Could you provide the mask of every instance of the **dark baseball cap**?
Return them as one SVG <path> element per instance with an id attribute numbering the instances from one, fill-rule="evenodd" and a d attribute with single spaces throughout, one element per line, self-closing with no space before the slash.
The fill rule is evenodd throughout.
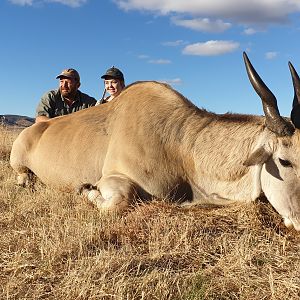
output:
<path id="1" fill-rule="evenodd" d="M 62 71 L 59 75 L 57 75 L 56 79 L 59 79 L 63 77 L 68 78 L 74 79 L 78 81 L 79 82 L 80 82 L 80 78 L 79 74 L 75 69 L 69 68 L 70 69 L 66 69 Z"/>
<path id="2" fill-rule="evenodd" d="M 117 79 L 124 81 L 124 76 L 122 72 L 117 68 L 116 69 L 113 65 L 113 67 L 109 68 L 104 75 L 101 76 L 102 79 L 112 78 Z"/>

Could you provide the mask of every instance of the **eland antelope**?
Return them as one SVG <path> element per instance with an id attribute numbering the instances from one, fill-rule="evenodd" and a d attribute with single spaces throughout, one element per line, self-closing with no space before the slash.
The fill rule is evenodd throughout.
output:
<path id="1" fill-rule="evenodd" d="M 300 80 L 293 66 L 289 62 L 295 93 L 295 98 L 290 120 L 280 115 L 275 97 L 261 79 L 244 52 L 244 60 L 250 81 L 262 101 L 264 116 L 233 114 L 216 114 L 197 107 L 179 93 L 166 84 L 150 81 L 131 84 L 115 99 L 108 104 L 89 108 L 75 113 L 32 125 L 21 132 L 13 144 L 10 160 L 12 168 L 18 173 L 18 184 L 26 184 L 32 172 L 45 183 L 62 188 L 76 188 L 101 210 L 122 211 L 128 208 L 134 198 L 147 199 L 154 197 L 168 197 L 185 205 L 197 203 L 227 204 L 237 201 L 251 202 L 263 193 L 271 204 L 283 218 L 286 226 L 300 230 L 300 129 L 299 105 L 300 95 Z"/>

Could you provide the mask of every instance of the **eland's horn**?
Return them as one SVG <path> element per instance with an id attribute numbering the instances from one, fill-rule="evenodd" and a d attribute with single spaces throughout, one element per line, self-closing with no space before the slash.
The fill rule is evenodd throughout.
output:
<path id="1" fill-rule="evenodd" d="M 255 70 L 250 61 L 246 53 L 243 52 L 244 61 L 249 79 L 252 85 L 256 92 L 262 100 L 263 108 L 266 119 L 266 124 L 267 128 L 275 133 L 279 136 L 291 136 L 294 132 L 294 128 L 292 124 L 288 121 L 281 117 L 277 105 L 277 101 L 274 95 L 265 84 Z"/>
<path id="2" fill-rule="evenodd" d="M 291 118 L 292 122 L 296 128 L 300 129 L 300 80 L 298 74 L 293 66 L 291 62 L 288 63 L 288 64 L 291 74 L 293 82 L 294 92 L 293 107 L 291 113 Z"/>

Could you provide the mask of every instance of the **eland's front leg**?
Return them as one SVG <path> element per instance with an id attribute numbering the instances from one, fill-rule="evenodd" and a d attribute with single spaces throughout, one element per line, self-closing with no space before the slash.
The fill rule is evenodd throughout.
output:
<path id="1" fill-rule="evenodd" d="M 126 210 L 133 201 L 136 196 L 136 186 L 133 181 L 129 179 L 126 175 L 120 174 L 111 174 L 103 177 L 97 182 L 95 186 L 90 184 L 86 184 L 82 185 L 79 189 L 79 193 L 84 196 L 95 205 L 98 209 L 102 211 L 121 212 Z"/>

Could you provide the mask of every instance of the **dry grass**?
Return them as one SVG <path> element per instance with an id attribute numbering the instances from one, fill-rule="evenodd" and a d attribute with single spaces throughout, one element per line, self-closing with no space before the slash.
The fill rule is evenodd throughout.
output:
<path id="1" fill-rule="evenodd" d="M 1 123 L 1 120 L 0 122 L 0 160 L 2 161 L 9 160 L 9 157 L 12 144 L 14 140 L 20 131 L 22 129 L 20 129 L 16 127 L 8 127 Z"/>
<path id="2" fill-rule="evenodd" d="M 165 201 L 154 201 L 148 204 L 142 204 L 123 216 L 102 215 L 94 208 L 76 196 L 56 191 L 37 183 L 36 191 L 16 187 L 14 175 L 9 165 L 8 154 L 15 135 L 4 128 L 0 128 L 1 145 L 0 176 L 0 299 L 152 299 L 192 300 L 205 299 L 300 299 L 300 266 L 299 253 L 300 243 L 299 234 L 287 230 L 282 226 L 280 218 L 267 203 L 261 202 L 224 208 L 205 208 L 181 209 Z"/>

